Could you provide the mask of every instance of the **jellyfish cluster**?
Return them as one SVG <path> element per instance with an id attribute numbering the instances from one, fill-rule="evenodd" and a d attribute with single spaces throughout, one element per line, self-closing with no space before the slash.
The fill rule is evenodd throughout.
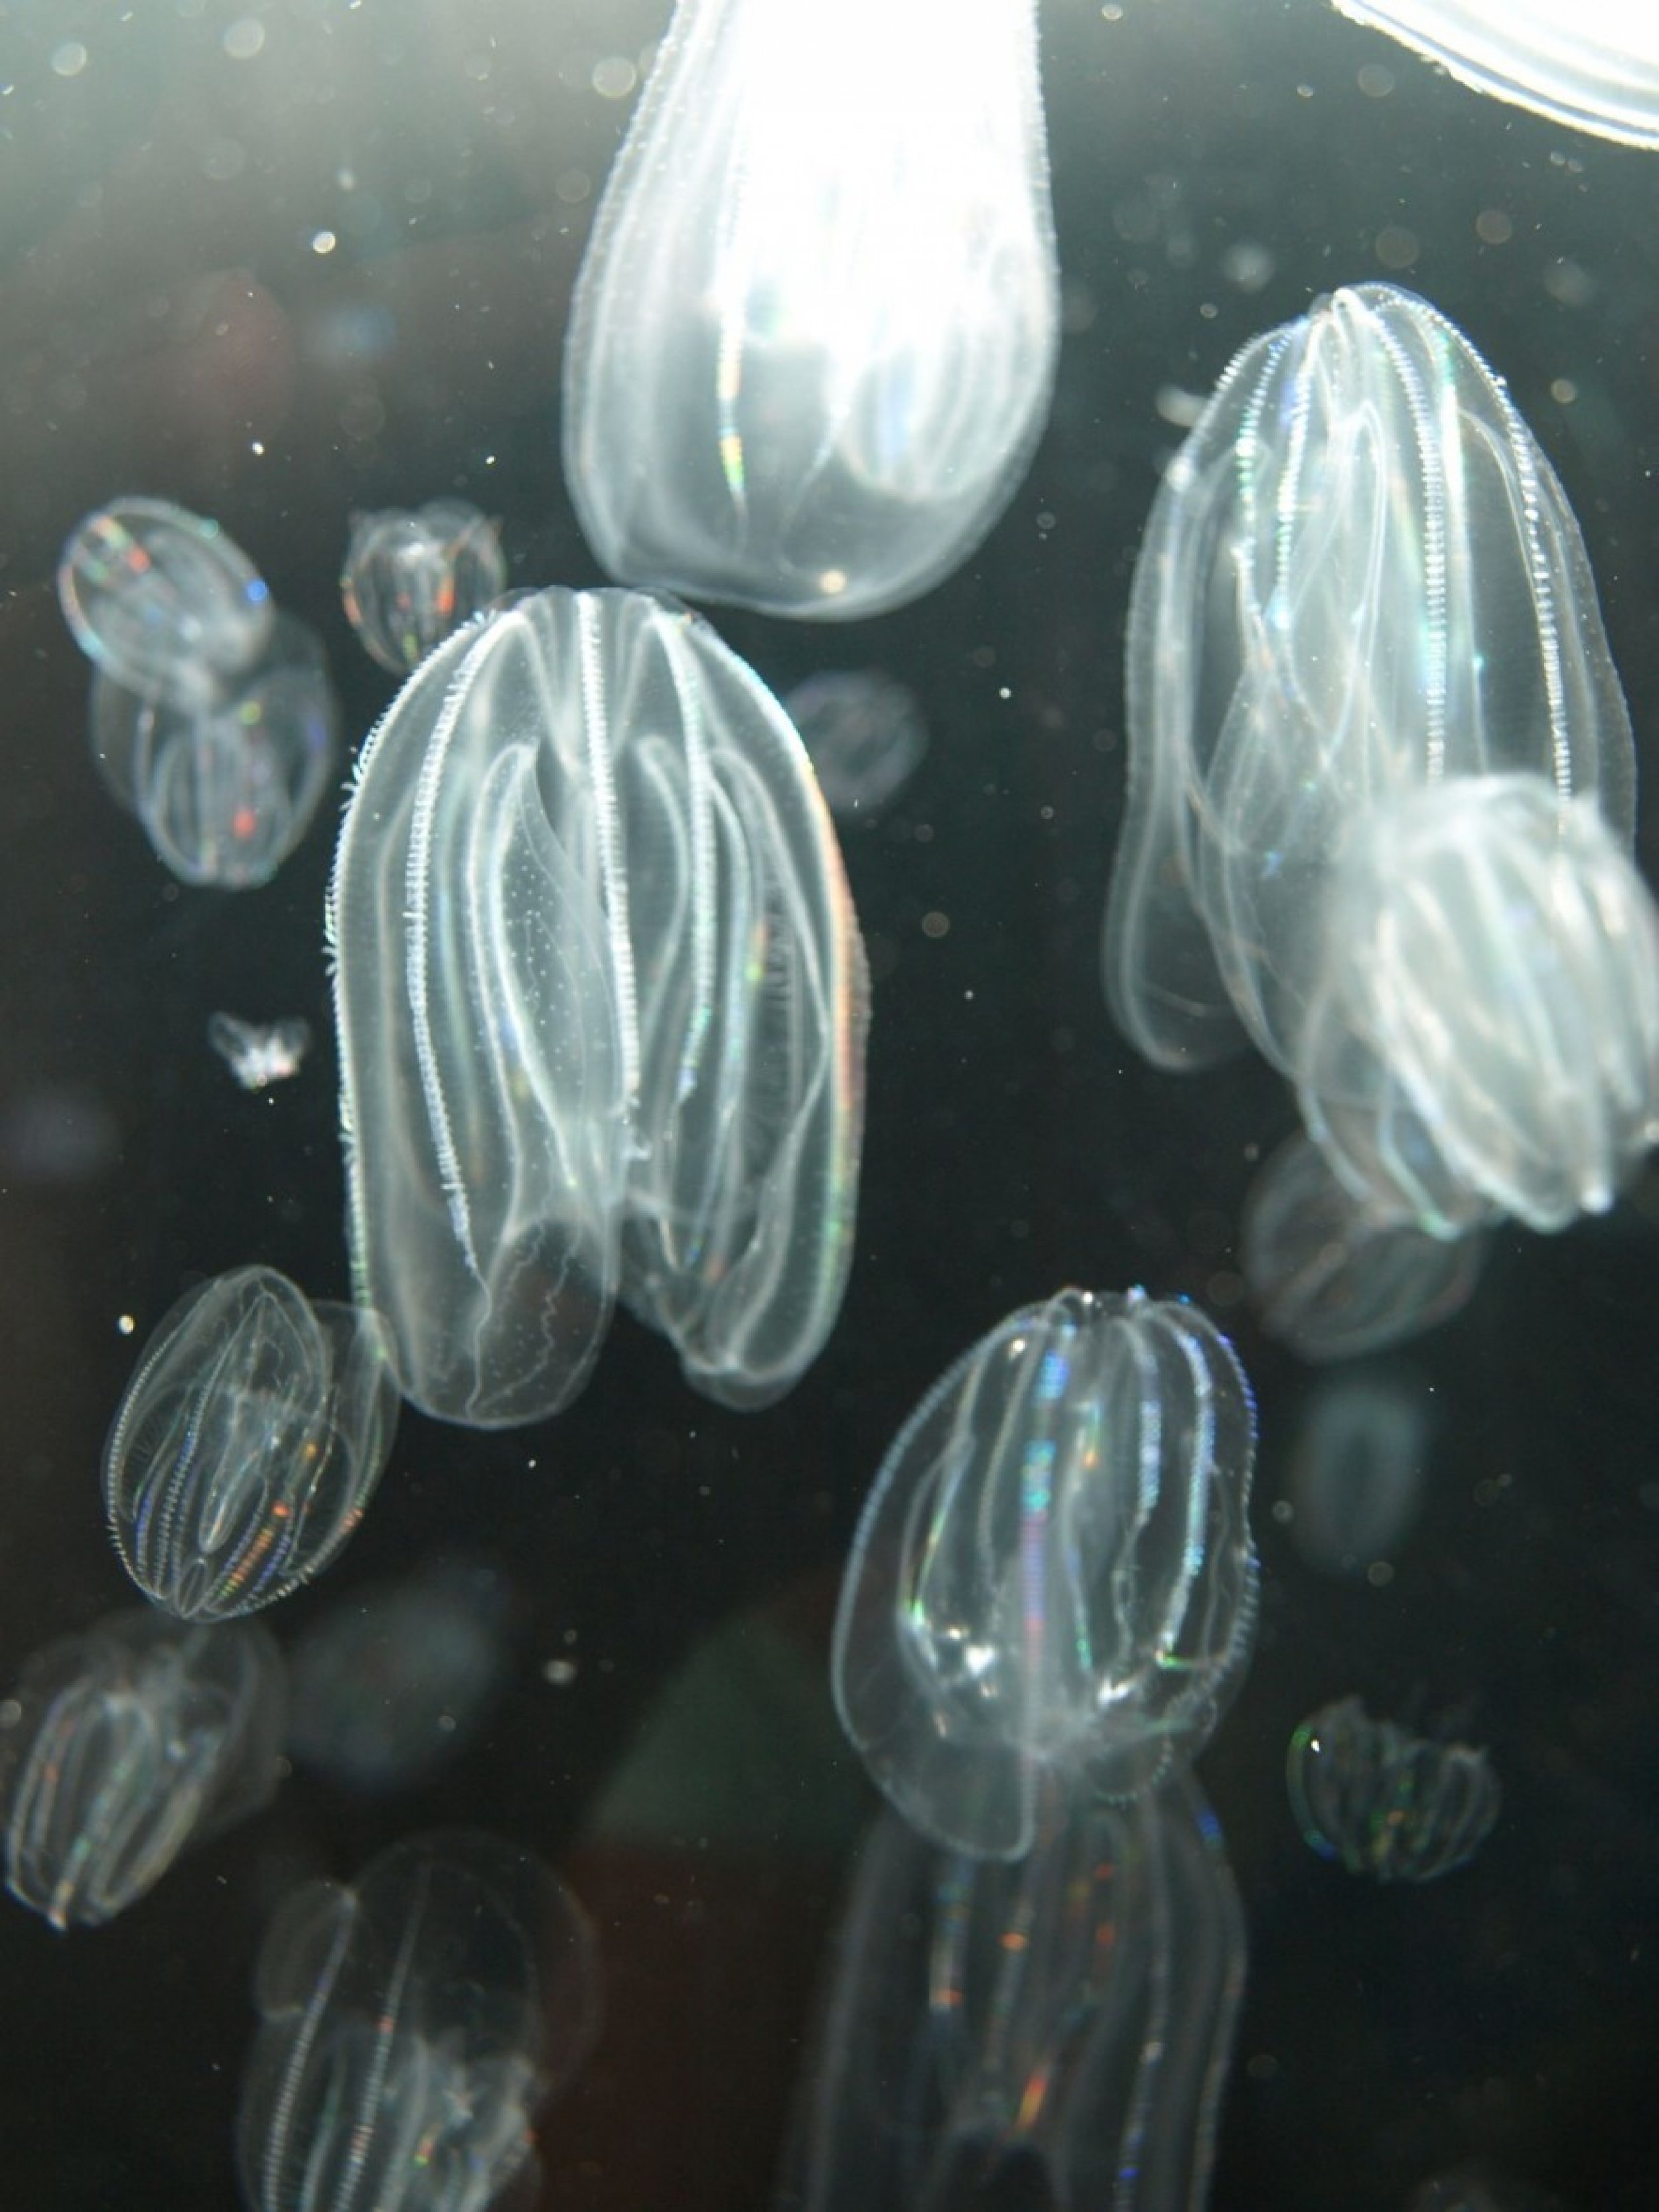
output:
<path id="1" fill-rule="evenodd" d="M 106 1921 L 142 1899 L 187 1847 L 265 1804 L 293 1755 L 333 1788 L 388 1796 L 431 1774 L 440 1722 L 464 1738 L 510 1671 L 511 1642 L 488 1571 L 434 1565 L 316 1620 L 288 1654 L 253 1620 L 331 1568 L 375 1499 L 404 1401 L 465 1431 L 545 1422 L 585 1388 L 619 1302 L 668 1343 L 693 1391 L 757 1416 L 800 1382 L 835 1329 L 855 1255 L 870 981 L 835 821 L 875 815 L 923 759 L 927 709 L 890 678 L 823 667 L 780 699 L 686 599 L 822 625 L 902 608 L 969 562 L 1006 509 L 1044 430 L 1055 379 L 1060 297 L 1031 0 L 680 1 L 594 217 L 564 339 L 562 463 L 605 588 L 543 581 L 510 598 L 499 526 L 454 498 L 352 517 L 341 589 L 352 628 L 400 687 L 357 751 L 318 939 L 331 974 L 351 1298 L 315 1298 L 260 1261 L 193 1283 L 152 1333 L 112 1419 L 101 1482 L 112 1547 L 146 1602 L 39 1651 L 0 1717 L 0 1818 L 10 1892 L 59 1930 Z M 1302 1129 L 1260 1172 L 1243 1224 L 1243 1272 L 1262 1327 L 1309 1361 L 1342 1363 L 1433 1326 L 1472 1297 L 1497 1224 L 1552 1231 L 1608 1206 L 1659 1133 L 1659 914 L 1632 861 L 1636 747 L 1577 519 L 1501 378 L 1439 309 L 1390 283 L 1344 285 L 1240 351 L 1200 410 L 1153 501 L 1127 606 L 1128 801 L 1103 923 L 1104 996 L 1120 1034 L 1171 1077 L 1253 1046 L 1294 1088 Z M 998 1320 L 923 1395 L 877 1471 L 846 1563 L 829 1668 L 839 1722 L 884 1802 L 849 1887 L 780 2186 L 780 2205 L 1202 2207 L 1244 1978 L 1244 1917 L 1196 1766 L 1243 1677 L 1258 1612 L 1249 1499 L 1257 1413 L 1238 1353 L 1198 1306 L 1139 1289 L 1060 1291 Z M 259 1952 L 237 2147 L 247 2205 L 486 2209 L 534 2190 L 536 2119 L 595 2038 L 599 1948 L 577 1902 L 527 1847 L 472 1830 L 406 1837 L 345 1881 L 307 1881 L 279 1903 Z M 319 647 L 219 525 L 158 498 L 119 496 L 75 526 L 58 572 L 65 621 L 94 670 L 90 725 L 100 772 L 182 884 L 252 890 L 304 837 L 333 768 L 337 713 Z M 1483 1751 L 1418 1735 L 1342 1697 L 1294 1732 L 1289 1801 L 1315 1852 L 1378 1881 L 1425 1882 L 1469 1861 L 1498 1815 L 1499 1786 Z M 1604 6 L 1565 58 L 1540 0 L 1340 1 L 1486 88 L 1610 136 L 1659 144 L 1659 46 Z M 1416 1510 L 1427 1417 L 1389 1377 L 1331 1386 L 1297 1447 L 1308 1564 L 1338 1578 L 1405 1539 Z M 297 1075 L 309 1030 L 212 1015 L 209 1042 L 249 1091 Z"/>
<path id="2" fill-rule="evenodd" d="M 337 763 L 340 712 L 319 641 L 306 625 L 277 608 L 265 580 L 218 523 L 152 497 L 118 498 L 81 520 L 65 543 L 58 573 L 58 599 L 73 636 L 94 668 L 88 726 L 95 762 L 112 795 L 138 819 L 158 857 L 183 884 L 241 890 L 264 884 L 305 836 Z"/>

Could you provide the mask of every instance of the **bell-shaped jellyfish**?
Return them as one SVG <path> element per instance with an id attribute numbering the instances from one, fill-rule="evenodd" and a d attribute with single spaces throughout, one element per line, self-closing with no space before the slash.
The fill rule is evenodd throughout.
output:
<path id="1" fill-rule="evenodd" d="M 563 467 L 580 519 L 599 559 L 615 577 L 799 617 L 860 617 L 915 599 L 971 554 L 1003 510 L 1030 456 L 1048 411 L 1057 348 L 1058 291 L 1032 0 L 849 0 L 838 6 L 779 4 L 777 0 L 681 0 L 595 219 L 574 305 L 564 368 Z"/>
<path id="2" fill-rule="evenodd" d="M 865 1509 L 843 1584 L 835 1637 L 833 1684 L 842 1723 L 877 1783 L 914 1826 L 941 1844 L 984 1857 L 1020 1856 L 1066 1790 L 1130 1799 L 1202 1747 L 1231 1694 L 1252 1638 L 1257 1581 L 1246 1512 L 1255 1437 L 1249 1389 L 1225 1338 L 1185 1303 L 1067 1291 L 1006 1316 L 938 1381 L 894 1441 Z"/>
<path id="3" fill-rule="evenodd" d="M 1659 147 L 1659 13 L 1650 0 L 1334 0 L 1341 13 L 1400 40 L 1474 88 L 1611 140 Z"/>

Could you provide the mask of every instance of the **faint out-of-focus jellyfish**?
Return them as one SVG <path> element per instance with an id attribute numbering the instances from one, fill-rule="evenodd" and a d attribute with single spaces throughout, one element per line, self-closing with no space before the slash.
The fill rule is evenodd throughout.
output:
<path id="1" fill-rule="evenodd" d="M 1398 1551 L 1420 1511 L 1432 1423 L 1427 1387 L 1410 1368 L 1379 1362 L 1322 1378 L 1303 1405 L 1290 1459 L 1291 1531 L 1298 1553 L 1311 1567 L 1334 1577 L 1364 1577 L 1371 1565 Z"/>
<path id="2" fill-rule="evenodd" d="M 1334 0 L 1334 4 L 1354 21 L 1389 33 L 1475 88 L 1606 138 L 1644 146 L 1659 146 L 1659 11 L 1650 0 Z"/>
<path id="3" fill-rule="evenodd" d="M 928 732 L 919 700 L 908 688 L 878 671 L 817 672 L 793 688 L 781 702 L 801 736 L 830 810 L 839 818 L 868 817 L 878 812 L 909 779 L 927 751 Z"/>
<path id="4" fill-rule="evenodd" d="M 1305 1840 L 1313 1850 L 1382 1882 L 1430 1881 L 1466 1863 L 1479 1849 L 1496 1821 L 1501 1802 L 1501 1787 L 1483 1749 L 1425 1740 L 1392 1721 L 1371 1719 L 1357 1697 L 1350 1697 L 1321 1709 L 1294 1732 L 1287 1756 L 1287 1784 L 1291 1806 Z"/>
<path id="5" fill-rule="evenodd" d="M 971 555 L 1002 512 L 1030 459 L 1049 408 L 1058 339 L 1058 289 L 1032 0 L 845 0 L 838 6 L 778 5 L 778 0 L 680 0 L 595 217 L 573 309 L 564 363 L 564 474 L 589 544 L 613 576 L 792 616 L 853 619 L 907 603 Z"/>
<path id="6" fill-rule="evenodd" d="M 210 1016 L 207 1031 L 210 1046 L 223 1060 L 240 1086 L 249 1091 L 258 1091 L 297 1074 L 312 1041 L 309 1024 L 301 1017 L 289 1018 L 269 1024 L 251 1024 L 222 1011 Z"/>
<path id="7" fill-rule="evenodd" d="M 354 515 L 340 583 L 345 611 L 362 643 L 377 663 L 398 674 L 405 676 L 433 647 L 501 595 L 507 586 L 507 565 L 498 538 L 499 524 L 465 501 L 441 499 L 414 511 L 390 510 Z"/>

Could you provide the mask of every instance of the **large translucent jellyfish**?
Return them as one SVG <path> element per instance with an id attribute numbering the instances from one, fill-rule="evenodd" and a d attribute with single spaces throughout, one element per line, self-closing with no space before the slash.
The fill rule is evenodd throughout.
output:
<path id="1" fill-rule="evenodd" d="M 603 565 L 616 577 L 787 615 L 854 618 L 906 603 L 971 555 L 1008 503 L 1048 415 L 1058 341 L 1058 288 L 1031 0 L 844 0 L 841 6 L 778 5 L 778 0 L 681 0 L 595 218 L 574 305 L 564 364 L 564 473 L 586 536 Z"/>
<path id="2" fill-rule="evenodd" d="M 865 1509 L 843 1584 L 833 1648 L 834 1690 L 843 1724 L 878 1784 L 910 1822 L 937 1842 L 981 1856 L 1015 1857 L 1029 1849 L 1056 1793 L 1079 1787 L 1109 1797 L 1133 1797 L 1202 1747 L 1231 1693 L 1253 1633 L 1257 1582 L 1247 1516 L 1255 1429 L 1249 1388 L 1229 1344 L 1203 1316 L 1186 1304 L 1068 1291 L 1012 1314 L 969 1350 L 930 1391 L 893 1443 Z"/>
<path id="3" fill-rule="evenodd" d="M 125 1393 L 105 1449 L 102 1486 L 115 1544 L 136 1583 L 157 1604 L 184 1620 L 220 1620 L 251 1612 L 281 1598 L 326 1567 L 357 1527 L 390 1451 L 398 1408 L 384 1330 L 376 1315 L 361 1307 L 310 1301 L 278 1271 L 256 1265 L 211 1278 L 179 1300 L 159 1323 Z"/>
<path id="4" fill-rule="evenodd" d="M 1105 988 L 1118 1026 L 1156 1065 L 1176 1070 L 1212 1065 L 1249 1038 L 1284 1071 L 1294 1072 L 1322 948 L 1322 911 L 1353 821 L 1376 801 L 1460 775 L 1530 769 L 1546 776 L 1564 808 L 1575 793 L 1594 793 L 1612 830 L 1628 845 L 1634 812 L 1634 745 L 1582 539 L 1564 492 L 1499 381 L 1458 330 L 1424 301 L 1384 283 L 1337 290 L 1301 319 L 1253 340 L 1233 361 L 1159 488 L 1133 579 L 1127 652 L 1129 803 L 1106 912 Z"/>
<path id="5" fill-rule="evenodd" d="M 387 1317 L 402 1389 L 427 1412 L 480 1427 L 532 1421 L 558 1410 L 582 1386 L 617 1295 L 672 1340 L 696 1386 L 729 1405 L 763 1406 L 791 1388 L 834 1324 L 849 1265 L 860 1139 L 866 986 L 862 950 L 832 827 L 797 734 L 770 694 L 700 619 L 647 594 L 552 590 L 523 599 L 441 646 L 417 670 L 365 747 L 339 845 L 331 901 L 353 1260 L 358 1294 Z"/>
<path id="6" fill-rule="evenodd" d="M 33 1655 L 0 1719 L 8 1887 L 58 1929 L 106 1922 L 149 1890 L 189 1844 L 240 1820 L 269 1800 L 277 1784 L 285 1701 L 281 1653 L 257 1625 L 187 1626 L 147 1608 L 115 1615 Z"/>
<path id="7" fill-rule="evenodd" d="M 1650 0 L 1334 0 L 1341 13 L 1399 39 L 1474 88 L 1611 140 L 1659 147 L 1659 13 Z"/>
<path id="8" fill-rule="evenodd" d="M 1194 2212 L 1205 2203 L 1244 1967 L 1243 1921 L 1218 1822 L 1188 1771 L 1124 1806 L 1073 1798 L 1012 1865 L 940 1850 L 889 1811 L 867 1839 L 835 1945 L 833 1976 L 776 2204 L 780 2212 L 871 2212 L 871 2208 L 1039 2204 L 1060 2212 Z"/>
<path id="9" fill-rule="evenodd" d="M 481 1833 L 461 1832 L 408 1838 L 380 1854 L 349 1889 L 326 1881 L 308 1883 L 285 1899 L 261 1945 L 255 1994 L 264 2022 L 245 2070 L 237 2128 L 243 2196 L 254 2212 L 326 2205 L 337 2212 L 485 2212 L 515 2188 L 532 2202 L 539 2177 L 532 2124 L 538 2110 L 581 2062 L 597 2026 L 598 1981 L 592 1936 L 579 1905 L 552 1874 L 528 1852 Z"/>

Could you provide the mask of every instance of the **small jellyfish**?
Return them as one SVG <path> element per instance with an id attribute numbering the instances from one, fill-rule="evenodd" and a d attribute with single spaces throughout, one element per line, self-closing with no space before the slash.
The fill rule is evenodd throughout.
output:
<path id="1" fill-rule="evenodd" d="M 222 1011 L 210 1016 L 207 1031 L 210 1046 L 224 1060 L 238 1084 L 246 1091 L 258 1091 L 296 1076 L 311 1043 L 311 1030 L 302 1017 L 288 1018 L 266 1025 L 248 1023 Z"/>
<path id="2" fill-rule="evenodd" d="M 7 1702 L 1 1741 L 8 1887 L 59 1930 L 108 1921 L 150 1889 L 191 1842 L 226 1827 L 264 1803 L 276 1787 L 284 1702 L 281 1653 L 258 1626 L 189 1626 L 146 1607 L 113 1616 L 38 1652 L 27 1662 L 15 1698 Z"/>
<path id="3" fill-rule="evenodd" d="M 136 496 L 119 499 L 83 518 L 72 530 L 61 555 L 57 580 L 60 605 L 78 646 L 102 672 L 127 690 L 188 711 L 253 667 L 269 642 L 275 612 L 268 586 L 251 561 L 216 523 L 161 500 Z"/>
<path id="4" fill-rule="evenodd" d="M 406 675 L 438 644 L 504 593 L 508 568 L 499 542 L 499 525 L 464 500 L 439 500 L 412 512 L 397 509 L 355 514 L 340 583 L 345 611 L 362 643 L 378 664 L 400 676 Z"/>
<path id="5" fill-rule="evenodd" d="M 1475 1854 L 1498 1819 L 1501 1789 L 1483 1748 L 1427 1741 L 1390 1720 L 1373 1720 L 1355 1696 L 1322 1708 L 1294 1732 L 1287 1754 L 1286 1779 L 1291 1807 L 1304 1838 L 1315 1852 L 1381 1881 L 1428 1881 L 1463 1864 Z"/>
<path id="6" fill-rule="evenodd" d="M 106 1446 L 102 1484 L 114 1542 L 134 1582 L 155 1602 L 183 1620 L 222 1620 L 267 1606 L 323 1571 L 359 1524 L 390 1449 L 398 1407 L 383 1325 L 369 1309 L 307 1300 L 284 1275 L 257 1265 L 210 1279 L 178 1302 L 159 1324 L 126 1389 Z"/>
<path id="7" fill-rule="evenodd" d="M 919 1832 L 975 1856 L 1014 1858 L 1026 1851 L 1056 1794 L 1083 1786 L 1106 1798 L 1133 1798 L 1203 1746 L 1231 1693 L 1253 1638 L 1257 1577 L 1247 1516 L 1255 1425 L 1248 1384 L 1224 1337 L 1185 1303 L 1068 1291 L 1007 1316 L 937 1382 L 894 1441 L 866 1506 L 843 1583 L 835 1637 L 832 1681 L 842 1723 L 878 1786 Z"/>
<path id="8" fill-rule="evenodd" d="M 1290 1529 L 1298 1553 L 1315 1570 L 1339 1577 L 1364 1576 L 1370 1566 L 1399 1551 L 1420 1512 L 1432 1431 L 1432 1402 L 1428 1385 L 1408 1368 L 1381 1360 L 1322 1377 L 1302 1409 L 1291 1456 L 1288 1483 L 1294 1511 Z"/>
<path id="9" fill-rule="evenodd" d="M 838 818 L 872 816 L 896 793 L 918 767 L 927 748 L 927 732 L 920 702 L 908 688 L 878 672 L 824 672 L 809 678 L 786 695 L 781 704 L 799 732 L 830 812 Z"/>

